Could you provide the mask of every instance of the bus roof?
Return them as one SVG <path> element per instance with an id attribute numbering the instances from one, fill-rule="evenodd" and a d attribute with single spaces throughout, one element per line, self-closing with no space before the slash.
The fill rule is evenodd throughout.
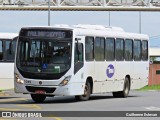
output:
<path id="1" fill-rule="evenodd" d="M 71 30 L 75 31 L 75 34 L 80 36 L 84 35 L 84 36 L 88 35 L 89 37 L 89 35 L 93 36 L 96 35 L 100 36 L 104 36 L 104 35 L 108 37 L 116 37 L 114 36 L 118 37 L 138 39 L 144 39 L 148 40 L 149 38 L 149 36 L 145 34 L 133 33 L 125 32 L 122 28 L 118 27 L 105 26 L 101 25 L 97 25 L 83 24 L 79 24 L 70 26 L 65 24 L 57 24 L 53 26 L 37 26 L 25 27 L 21 29 L 35 29 L 33 28 L 39 29 L 43 29 L 41 28 L 48 29 L 53 29 L 51 28 L 56 29 Z"/>
<path id="2" fill-rule="evenodd" d="M 18 34 L 14 33 L 4 33 L 0 32 L 0 39 L 12 39 L 18 36 Z"/>

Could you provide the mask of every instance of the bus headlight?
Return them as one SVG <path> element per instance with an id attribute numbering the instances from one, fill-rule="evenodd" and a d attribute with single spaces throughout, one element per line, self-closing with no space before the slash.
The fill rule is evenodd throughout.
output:
<path id="1" fill-rule="evenodd" d="M 67 85 L 71 78 L 71 75 L 66 77 L 65 78 L 60 84 L 62 86 L 63 86 Z"/>
<path id="2" fill-rule="evenodd" d="M 24 80 L 22 80 L 20 79 L 18 74 L 15 74 L 16 82 L 20 84 L 24 84 Z"/>

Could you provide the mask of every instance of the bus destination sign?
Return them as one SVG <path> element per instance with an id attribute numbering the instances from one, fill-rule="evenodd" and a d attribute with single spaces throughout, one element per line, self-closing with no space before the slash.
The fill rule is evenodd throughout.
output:
<path id="1" fill-rule="evenodd" d="M 71 38 L 72 36 L 72 32 L 68 30 L 34 30 L 30 29 L 32 30 L 21 30 L 20 36 L 31 37 L 40 37 L 55 38 Z"/>
<path id="2" fill-rule="evenodd" d="M 47 37 L 60 38 L 65 38 L 66 37 L 66 33 L 65 32 L 57 31 L 28 31 L 27 34 L 28 37 Z"/>

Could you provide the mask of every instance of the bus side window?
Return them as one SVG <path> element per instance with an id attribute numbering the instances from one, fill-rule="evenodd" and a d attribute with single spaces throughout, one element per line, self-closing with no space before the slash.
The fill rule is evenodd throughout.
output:
<path id="1" fill-rule="evenodd" d="M 119 61 L 123 61 L 124 59 L 124 39 L 118 38 L 116 40 L 116 60 Z"/>
<path id="2" fill-rule="evenodd" d="M 137 61 L 141 61 L 141 40 L 136 39 L 135 41 L 134 39 L 134 60 Z"/>
<path id="3" fill-rule="evenodd" d="M 77 62 L 83 62 L 83 44 L 82 43 L 78 43 L 78 46 L 77 46 L 77 43 L 75 43 L 75 53 L 74 54 L 75 54 L 74 60 L 75 60 L 75 65 Z M 77 48 L 78 47 L 78 48 Z"/>
<path id="4" fill-rule="evenodd" d="M 86 37 L 85 40 L 85 57 L 86 61 L 93 61 L 94 59 L 94 37 Z"/>
<path id="5" fill-rule="evenodd" d="M 3 41 L 0 40 L 0 60 L 3 60 Z"/>
<path id="6" fill-rule="evenodd" d="M 142 59 L 143 61 L 147 61 L 148 59 L 148 41 L 147 40 L 143 40 L 142 43 Z"/>
<path id="7" fill-rule="evenodd" d="M 6 41 L 6 52 L 5 53 L 7 62 L 8 61 L 13 61 L 14 59 L 14 57 L 15 53 L 13 52 L 14 50 L 13 46 L 14 48 L 12 41 Z"/>
<path id="8" fill-rule="evenodd" d="M 77 43 L 75 43 L 74 57 L 74 65 L 75 63 L 74 70 L 74 74 L 75 74 L 83 67 L 84 63 L 83 60 L 84 62 L 83 55 L 83 44 L 82 43 L 78 43 L 78 46 Z"/>

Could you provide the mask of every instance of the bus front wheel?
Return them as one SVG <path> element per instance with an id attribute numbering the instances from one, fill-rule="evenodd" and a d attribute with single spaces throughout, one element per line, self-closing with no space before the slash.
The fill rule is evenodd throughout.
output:
<path id="1" fill-rule="evenodd" d="M 84 94 L 82 95 L 75 96 L 75 99 L 78 101 L 86 101 L 90 98 L 91 90 L 91 86 L 89 82 L 87 81 L 85 85 Z"/>
<path id="2" fill-rule="evenodd" d="M 37 94 L 31 94 L 31 97 L 34 102 L 38 103 L 42 103 L 46 98 L 46 96 L 45 95 Z"/>
<path id="3" fill-rule="evenodd" d="M 119 97 L 124 98 L 128 97 L 128 96 L 130 89 L 130 85 L 129 80 L 126 76 L 124 83 L 123 91 L 113 92 L 113 96 L 115 97 Z"/>

